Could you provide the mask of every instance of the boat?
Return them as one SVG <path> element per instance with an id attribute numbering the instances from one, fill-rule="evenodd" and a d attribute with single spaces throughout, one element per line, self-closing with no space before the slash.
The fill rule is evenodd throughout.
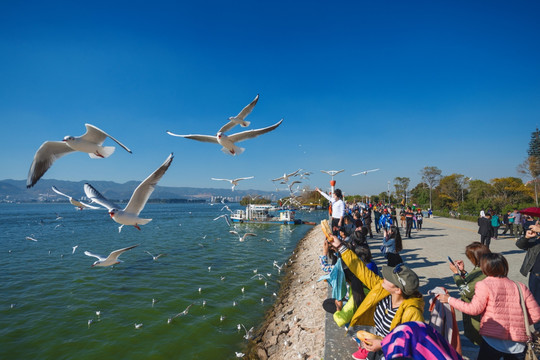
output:
<path id="1" fill-rule="evenodd" d="M 230 220 L 235 223 L 249 223 L 272 224 L 292 225 L 305 224 L 311 224 L 308 222 L 304 222 L 301 220 L 295 218 L 295 211 L 290 209 L 284 209 L 266 204 L 262 205 L 258 204 L 248 204 L 244 210 L 237 210 L 230 216 Z"/>

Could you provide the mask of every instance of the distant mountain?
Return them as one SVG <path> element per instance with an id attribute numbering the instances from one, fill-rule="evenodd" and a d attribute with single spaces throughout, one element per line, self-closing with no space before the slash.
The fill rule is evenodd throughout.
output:
<path id="1" fill-rule="evenodd" d="M 0 180 L 0 201 L 16 201 L 20 202 L 41 201 L 67 201 L 67 198 L 59 195 L 52 191 L 52 186 L 56 186 L 60 191 L 77 199 L 85 199 L 85 194 L 83 188 L 85 181 L 76 182 L 48 179 L 42 179 L 33 187 L 29 189 L 26 188 L 26 180 L 15 180 L 7 179 L 5 180 Z M 247 190 L 243 190 L 235 189 L 234 193 L 231 189 L 207 188 L 181 187 L 165 187 L 157 186 L 150 199 L 174 199 L 205 200 L 209 201 L 213 197 L 221 197 L 230 198 L 230 201 L 239 201 L 242 197 L 247 195 L 269 197 L 273 194 L 277 197 L 287 196 L 287 192 L 274 192 L 255 190 L 251 189 Z M 134 190 L 141 183 L 137 181 L 131 181 L 121 184 L 109 181 L 92 181 L 91 184 L 109 199 L 118 201 L 129 200 Z"/>

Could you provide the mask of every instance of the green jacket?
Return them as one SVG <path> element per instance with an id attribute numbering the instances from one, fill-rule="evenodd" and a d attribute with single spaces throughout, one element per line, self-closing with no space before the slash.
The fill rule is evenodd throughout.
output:
<path id="1" fill-rule="evenodd" d="M 458 287 L 461 297 L 464 302 L 471 302 L 475 292 L 475 287 L 476 283 L 486 278 L 486 275 L 482 272 L 480 268 L 476 267 L 463 279 L 460 275 L 456 274 L 453 276 L 455 282 Z M 482 338 L 479 332 L 480 326 L 481 314 L 479 315 L 473 316 L 463 313 L 463 317 L 464 335 L 472 342 L 478 345 L 482 344 Z"/>
<path id="2" fill-rule="evenodd" d="M 370 290 L 354 314 L 350 323 L 351 327 L 355 325 L 369 325 L 374 326 L 374 315 L 377 304 L 391 294 L 382 287 L 383 278 L 373 273 L 351 250 L 347 250 L 341 255 L 342 259 L 354 275 Z M 398 309 L 390 326 L 390 330 L 403 323 L 411 321 L 424 321 L 423 313 L 424 307 L 424 299 L 412 297 L 403 300 Z"/>

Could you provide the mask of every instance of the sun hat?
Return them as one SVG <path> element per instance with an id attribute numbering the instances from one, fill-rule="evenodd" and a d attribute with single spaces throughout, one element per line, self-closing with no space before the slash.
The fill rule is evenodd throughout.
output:
<path id="1" fill-rule="evenodd" d="M 394 267 L 388 266 L 382 266 L 382 274 L 383 278 L 390 282 L 402 290 L 403 293 L 408 296 L 414 294 L 418 290 L 419 284 L 419 279 L 416 273 L 408 267 L 402 263 Z"/>

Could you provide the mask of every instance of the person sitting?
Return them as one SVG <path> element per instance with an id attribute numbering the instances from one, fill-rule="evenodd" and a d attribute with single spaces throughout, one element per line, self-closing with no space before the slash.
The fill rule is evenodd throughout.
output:
<path id="1" fill-rule="evenodd" d="M 382 277 L 375 274 L 358 258 L 354 252 L 346 247 L 335 235 L 332 244 L 339 251 L 342 261 L 359 280 L 370 290 L 352 317 L 350 327 L 357 325 L 367 325 L 374 326 L 378 335 L 384 337 L 399 324 L 410 321 L 424 321 L 423 313 L 424 301 L 422 296 L 418 290 L 419 286 L 419 279 L 416 273 L 404 264 L 399 264 L 394 267 L 382 266 Z M 369 358 L 374 360 L 381 359 L 383 355 L 380 340 L 374 340 L 369 344 L 364 344 L 364 348 L 370 352 Z"/>

